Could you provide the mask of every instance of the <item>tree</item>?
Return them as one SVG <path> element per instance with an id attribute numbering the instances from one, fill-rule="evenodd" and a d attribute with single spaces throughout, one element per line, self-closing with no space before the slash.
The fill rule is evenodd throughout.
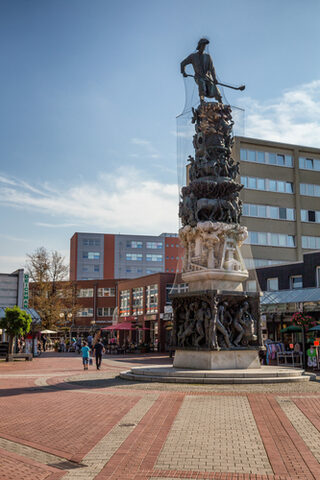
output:
<path id="1" fill-rule="evenodd" d="M 22 336 L 26 334 L 30 331 L 32 320 L 31 315 L 16 306 L 11 308 L 6 308 L 5 313 L 5 317 L 2 319 L 0 319 L 0 328 L 5 329 L 9 337 L 9 352 L 12 352 L 13 342 L 15 336 Z"/>
<path id="2" fill-rule="evenodd" d="M 71 314 L 71 318 L 74 316 L 78 308 L 76 307 L 74 287 L 71 282 L 67 281 L 68 269 L 64 262 L 64 258 L 58 251 L 48 252 L 44 247 L 40 247 L 31 254 L 26 255 L 28 258 L 26 268 L 32 282 L 30 285 L 30 306 L 36 310 L 40 315 L 42 319 L 42 324 L 44 328 L 49 328 L 66 326 L 66 322 L 68 322 L 68 314 Z"/>

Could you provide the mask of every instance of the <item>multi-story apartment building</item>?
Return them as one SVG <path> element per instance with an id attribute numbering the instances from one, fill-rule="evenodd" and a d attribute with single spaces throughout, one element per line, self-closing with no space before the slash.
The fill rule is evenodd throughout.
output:
<path id="1" fill-rule="evenodd" d="M 268 265 L 301 261 L 304 253 L 320 249 L 320 149 L 242 137 L 235 137 L 234 154 L 234 159 L 240 161 L 241 183 L 245 184 L 240 196 L 243 202 L 243 215 L 240 223 L 247 226 L 249 233 L 249 237 L 242 251 L 248 267 Z"/>
<path id="2" fill-rule="evenodd" d="M 161 272 L 172 273 L 181 270 L 183 252 L 177 234 L 164 233 L 158 236 L 87 233 L 76 232 L 71 239 L 70 252 L 70 280 L 83 280 L 123 278 L 134 278 Z"/>

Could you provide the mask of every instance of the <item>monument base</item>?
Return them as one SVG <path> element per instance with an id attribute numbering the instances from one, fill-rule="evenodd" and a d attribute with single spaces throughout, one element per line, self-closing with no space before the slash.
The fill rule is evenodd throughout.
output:
<path id="1" fill-rule="evenodd" d="M 176 349 L 173 366 L 176 368 L 184 368 L 200 370 L 226 370 L 249 369 L 256 369 L 260 368 L 260 364 L 258 351 L 255 349 L 208 351 L 203 350 L 199 351 L 195 350 Z"/>

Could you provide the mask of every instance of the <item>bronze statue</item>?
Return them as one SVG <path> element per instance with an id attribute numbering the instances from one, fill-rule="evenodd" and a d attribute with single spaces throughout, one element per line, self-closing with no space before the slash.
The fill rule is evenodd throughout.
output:
<path id="1" fill-rule="evenodd" d="M 185 67 L 190 64 L 192 64 L 195 73 L 194 77 L 199 89 L 200 100 L 203 101 L 204 97 L 215 98 L 220 103 L 222 103 L 222 99 L 221 94 L 217 86 L 217 80 L 215 71 L 212 60 L 209 54 L 205 53 L 204 52 L 206 45 L 209 44 L 209 39 L 203 38 L 199 40 L 197 47 L 197 52 L 191 54 L 181 62 L 181 72 L 185 78 L 189 75 L 185 72 Z"/>

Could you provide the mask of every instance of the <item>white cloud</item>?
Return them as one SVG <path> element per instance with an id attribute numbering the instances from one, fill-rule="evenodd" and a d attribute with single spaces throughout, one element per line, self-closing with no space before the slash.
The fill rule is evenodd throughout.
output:
<path id="1" fill-rule="evenodd" d="M 139 156 L 147 157 L 155 159 L 157 158 L 161 158 L 161 156 L 159 152 L 153 145 L 149 140 L 138 138 L 131 138 L 131 143 L 138 146 L 142 148 L 143 152 L 141 155 L 141 151 Z M 132 157 L 135 154 L 131 154 Z"/>
<path id="2" fill-rule="evenodd" d="M 16 270 L 22 268 L 24 268 L 26 259 L 25 256 L 0 256 L 0 269 L 1 273 L 12 273 Z"/>
<path id="3" fill-rule="evenodd" d="M 302 85 L 284 92 L 280 98 L 274 99 L 268 102 L 260 102 L 248 97 L 241 99 L 241 105 L 245 107 L 246 115 L 246 123 L 245 136 L 282 142 L 309 146 L 320 147 L 320 79 L 306 84 Z"/>
<path id="4" fill-rule="evenodd" d="M 176 232 L 178 227 L 178 192 L 176 184 L 166 184 L 146 177 L 144 172 L 131 168 L 120 168 L 114 174 L 101 173 L 95 182 L 84 182 L 75 186 L 64 185 L 59 189 L 48 184 L 42 186 L 27 184 L 14 178 L 15 184 L 2 183 L 0 193 L 0 203 L 11 207 L 41 213 L 53 217 L 58 218 L 57 225 L 53 225 L 54 222 L 36 222 L 47 227 L 60 227 L 80 224 L 83 228 L 99 229 L 105 232 L 156 233 L 163 231 L 169 231 Z"/>

